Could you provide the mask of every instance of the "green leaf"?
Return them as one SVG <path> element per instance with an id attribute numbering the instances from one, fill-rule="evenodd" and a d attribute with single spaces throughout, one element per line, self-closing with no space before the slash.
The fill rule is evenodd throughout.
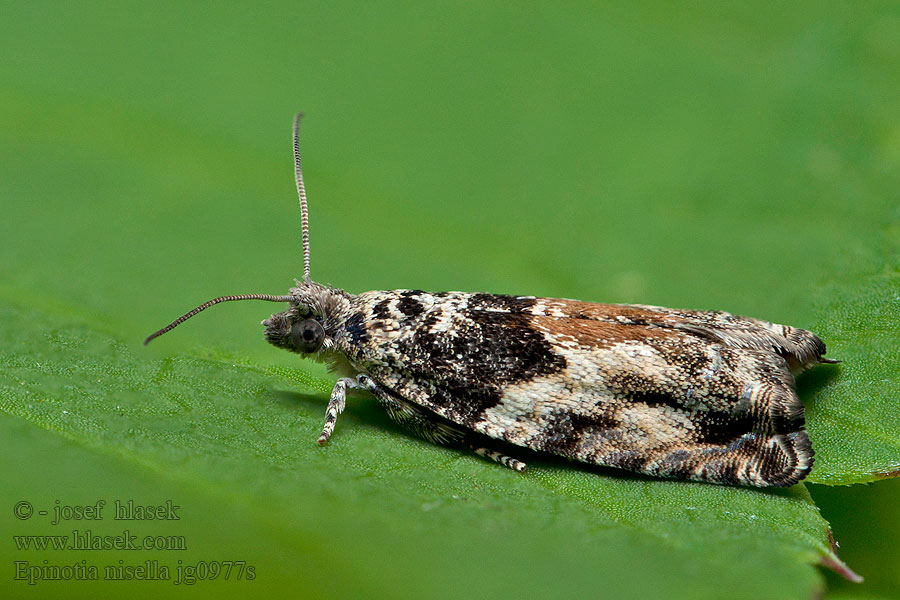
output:
<path id="1" fill-rule="evenodd" d="M 645 479 L 551 460 L 536 460 L 525 476 L 473 456 L 413 439 L 393 426 L 371 400 L 358 399 L 341 418 L 338 432 L 325 449 L 315 444 L 327 395 L 292 392 L 294 384 L 221 359 L 178 357 L 153 361 L 139 359 L 118 339 L 49 313 L 23 308 L 0 302 L 4 354 L 0 368 L 3 413 L 5 453 L 15 467 L 2 496 L 5 507 L 24 499 L 39 507 L 131 499 L 140 504 L 162 504 L 166 499 L 181 507 L 182 522 L 128 522 L 138 535 L 182 535 L 191 543 L 186 553 L 62 553 L 56 559 L 102 565 L 156 560 L 175 572 L 178 561 L 241 559 L 255 564 L 262 584 L 282 591 L 292 578 L 340 596 L 390 597 L 400 578 L 408 594 L 466 598 L 471 592 L 456 585 L 460 578 L 477 583 L 486 594 L 550 595 L 561 576 L 571 585 L 605 588 L 618 597 L 649 595 L 684 597 L 684 577 L 691 582 L 689 597 L 716 597 L 733 585 L 732 597 L 792 597 L 810 594 L 821 582 L 812 565 L 835 558 L 828 543 L 827 526 L 802 485 L 788 490 L 764 491 Z M 90 525 L 98 534 L 115 535 L 122 525 L 116 521 L 70 522 L 54 527 L 37 520 L 16 523 L 14 535 L 61 534 Z M 44 472 L 43 485 L 14 486 L 26 479 L 25 463 Z M 28 551 L 8 552 L 6 558 L 38 564 L 43 555 Z M 72 441 L 66 444 L 22 426 L 22 419 Z M 142 583 L 134 589 L 165 590 L 171 582 Z M 64 448 L 65 459 L 57 466 L 52 448 Z M 58 584 L 42 581 L 39 588 L 53 594 Z M 634 572 L 632 564 L 641 564 L 642 577 L 622 576 Z M 55 488 L 47 483 L 57 478 L 66 485 Z"/>

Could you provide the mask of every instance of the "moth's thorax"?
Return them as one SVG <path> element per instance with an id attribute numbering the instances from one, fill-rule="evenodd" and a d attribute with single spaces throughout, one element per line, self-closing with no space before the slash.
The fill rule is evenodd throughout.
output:
<path id="1" fill-rule="evenodd" d="M 336 352 L 336 340 L 340 338 L 348 318 L 353 312 L 352 308 L 356 297 L 342 290 L 310 281 L 296 281 L 296 286 L 290 289 L 291 302 L 287 310 L 274 314 L 263 322 L 266 340 L 277 347 L 309 356 L 317 360 L 332 361 L 331 355 Z M 324 333 L 318 348 L 313 351 L 298 346 L 292 332 L 296 325 L 309 320 L 313 320 L 320 324 Z"/>

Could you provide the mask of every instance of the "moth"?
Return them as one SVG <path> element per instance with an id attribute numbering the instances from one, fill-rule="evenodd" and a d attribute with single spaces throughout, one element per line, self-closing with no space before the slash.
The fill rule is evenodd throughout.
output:
<path id="1" fill-rule="evenodd" d="M 805 427 L 804 408 L 795 391 L 794 375 L 818 364 L 838 362 L 824 357 L 826 345 L 810 331 L 718 311 L 678 310 L 646 305 L 605 304 L 529 296 L 411 290 L 373 291 L 355 295 L 310 279 L 308 217 L 299 150 L 299 114 L 293 124 L 295 179 L 300 202 L 304 273 L 286 295 L 246 294 L 219 297 L 205 302 L 148 337 L 145 344 L 215 304 L 248 299 L 287 303 L 287 308 L 263 321 L 266 340 L 275 346 L 325 363 L 340 376 L 331 394 L 318 444 L 326 444 L 346 403 L 347 389 L 370 391 L 394 421 L 431 442 L 463 447 L 520 472 L 527 464 L 511 455 L 516 446 L 588 463 L 660 477 L 749 486 L 790 486 L 802 480 L 811 470 L 814 453 Z"/>

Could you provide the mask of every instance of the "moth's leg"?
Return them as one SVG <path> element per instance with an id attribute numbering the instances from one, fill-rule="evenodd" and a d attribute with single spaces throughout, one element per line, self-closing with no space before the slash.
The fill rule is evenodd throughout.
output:
<path id="1" fill-rule="evenodd" d="M 457 444 L 465 447 L 486 458 L 493 460 L 518 472 L 524 471 L 527 465 L 523 462 L 483 446 L 484 440 L 474 441 L 468 431 L 454 424 L 444 421 L 432 413 L 394 395 L 381 388 L 367 376 L 361 374 L 358 379 L 359 386 L 370 391 L 379 401 L 393 420 L 405 428 L 433 443 L 444 444 Z"/>
<path id="2" fill-rule="evenodd" d="M 518 472 L 523 472 L 527 469 L 527 464 L 517 459 L 511 457 L 502 453 L 485 447 L 469 441 L 467 441 L 466 446 L 479 455 L 499 463 Z"/>
<path id="3" fill-rule="evenodd" d="M 323 430 L 317 441 L 319 445 L 324 445 L 333 433 L 337 417 L 344 409 L 346 405 L 346 392 L 347 388 L 355 389 L 361 387 L 358 379 L 365 376 L 359 375 L 357 380 L 347 377 L 341 378 L 336 382 L 326 409 L 326 416 Z"/>

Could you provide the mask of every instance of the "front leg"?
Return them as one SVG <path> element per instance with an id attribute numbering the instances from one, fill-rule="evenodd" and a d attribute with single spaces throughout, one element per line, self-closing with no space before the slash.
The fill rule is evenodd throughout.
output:
<path id="1" fill-rule="evenodd" d="M 363 387 L 360 382 L 361 378 L 370 379 L 364 375 L 358 375 L 356 380 L 348 377 L 341 378 L 336 382 L 326 409 L 326 416 L 323 429 L 317 441 L 319 445 L 325 445 L 333 433 L 336 422 L 337 416 L 342 413 L 346 405 L 346 392 L 347 388 L 356 389 Z"/>
<path id="2" fill-rule="evenodd" d="M 338 379 L 334 387 L 328 404 L 326 408 L 326 416 L 323 430 L 317 441 L 319 445 L 325 445 L 333 433 L 338 415 L 342 413 L 346 406 L 346 389 L 365 389 L 373 393 L 393 418 L 392 408 L 385 402 L 391 402 L 390 397 L 365 374 L 358 374 L 355 378 L 345 377 Z"/>

